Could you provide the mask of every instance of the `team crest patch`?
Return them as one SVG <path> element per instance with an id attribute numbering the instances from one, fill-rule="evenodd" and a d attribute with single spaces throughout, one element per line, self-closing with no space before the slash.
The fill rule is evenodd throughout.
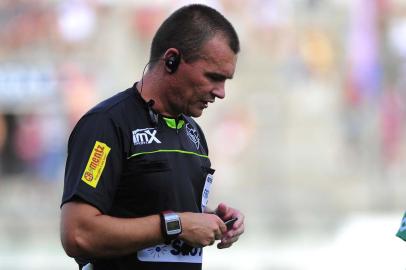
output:
<path id="1" fill-rule="evenodd" d="M 111 148 L 102 142 L 96 141 L 96 142 L 90 156 L 86 167 L 81 179 L 86 183 L 96 189 L 96 187 L 104 169 L 106 162 L 107 157 L 111 149 Z"/>
<path id="2" fill-rule="evenodd" d="M 198 133 L 197 130 L 192 127 L 188 122 L 185 127 L 186 127 L 186 132 L 188 137 L 195 145 L 197 149 L 199 149 L 200 143 L 200 138 Z"/>

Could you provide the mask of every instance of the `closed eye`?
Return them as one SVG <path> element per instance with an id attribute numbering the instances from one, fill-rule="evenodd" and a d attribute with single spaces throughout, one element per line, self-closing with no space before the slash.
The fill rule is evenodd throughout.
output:
<path id="1" fill-rule="evenodd" d="M 222 82 L 226 80 L 227 78 L 227 77 L 221 74 L 215 73 L 206 73 L 206 77 L 212 81 L 215 82 Z"/>

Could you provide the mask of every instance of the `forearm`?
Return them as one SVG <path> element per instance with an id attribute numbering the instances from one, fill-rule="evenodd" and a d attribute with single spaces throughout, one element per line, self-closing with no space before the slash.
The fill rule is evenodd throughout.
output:
<path id="1" fill-rule="evenodd" d="M 83 241 L 83 249 L 84 255 L 95 257 L 102 257 L 119 256 L 128 254 L 149 246 L 150 246 L 163 242 L 159 224 L 160 220 L 158 215 L 139 218 L 134 218 L 128 219 L 111 217 L 111 216 L 102 215 L 94 219 L 92 223 L 84 225 L 79 239 Z"/>
<path id="2" fill-rule="evenodd" d="M 141 218 L 118 218 L 100 214 L 92 216 L 88 216 L 80 215 L 80 210 L 76 206 L 74 216 L 79 217 L 71 221 L 65 219 L 72 218 L 72 212 L 62 216 L 61 235 L 63 245 L 67 254 L 73 257 L 105 257 L 120 256 L 132 253 L 143 248 L 164 242 L 160 227 L 160 219 L 159 215 L 155 215 Z"/>

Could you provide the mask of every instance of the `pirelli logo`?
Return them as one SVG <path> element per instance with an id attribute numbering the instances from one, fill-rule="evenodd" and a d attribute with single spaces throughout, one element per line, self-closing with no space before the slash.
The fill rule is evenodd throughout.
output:
<path id="1" fill-rule="evenodd" d="M 104 169 L 106 162 L 107 157 L 111 149 L 111 148 L 102 142 L 96 141 L 94 147 L 90 156 L 86 167 L 81 179 L 86 183 L 94 188 L 96 187 Z"/>

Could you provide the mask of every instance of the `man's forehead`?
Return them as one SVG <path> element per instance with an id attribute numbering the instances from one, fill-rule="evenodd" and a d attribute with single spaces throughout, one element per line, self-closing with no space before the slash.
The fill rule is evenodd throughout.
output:
<path id="1" fill-rule="evenodd" d="M 237 59 L 237 55 L 230 49 L 227 43 L 222 43 L 215 42 L 206 45 L 202 52 L 204 56 L 204 60 L 209 63 L 214 65 L 221 69 L 221 73 L 222 73 L 229 77 L 234 73 L 234 70 Z"/>
<path id="2" fill-rule="evenodd" d="M 229 40 L 225 37 L 222 35 L 218 34 L 213 37 L 205 42 L 202 46 L 200 51 L 203 52 L 207 51 L 208 50 L 229 51 L 230 52 L 233 54 L 235 54 L 232 50 L 229 45 Z"/>

